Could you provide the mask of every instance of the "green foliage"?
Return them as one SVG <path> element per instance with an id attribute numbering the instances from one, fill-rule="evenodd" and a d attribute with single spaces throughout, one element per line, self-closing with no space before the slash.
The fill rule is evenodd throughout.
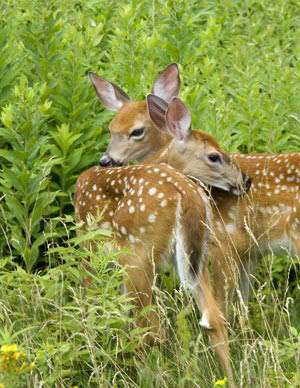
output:
<path id="1" fill-rule="evenodd" d="M 126 358 L 135 351 L 139 341 L 139 332 L 127 329 L 132 321 L 128 314 L 130 306 L 127 296 L 121 295 L 119 289 L 123 276 L 122 270 L 110 264 L 112 259 L 117 260 L 114 256 L 108 255 L 100 244 L 98 251 L 92 254 L 75 246 L 78 240 L 74 238 L 73 242 L 65 240 L 65 247 L 51 248 L 48 252 L 49 256 L 60 256 L 62 263 L 43 274 L 30 274 L 18 266 L 15 271 L 1 270 L 1 284 L 0 297 L 2 301 L 0 311 L 0 321 L 4 328 L 0 333 L 0 344 L 21 344 L 29 360 L 35 363 L 35 368 L 27 372 L 26 381 L 30 387 L 36 379 L 43 381 L 48 386 L 59 384 L 71 386 L 80 383 L 84 386 L 86 381 L 104 383 L 110 380 L 112 375 L 126 363 Z M 12 371 L 1 370 L 0 364 L 0 378 L 9 381 Z M 24 376 L 18 380 L 24 382 Z M 87 281 L 89 286 L 84 286 Z"/>
<path id="2" fill-rule="evenodd" d="M 79 248 L 73 225 L 73 200 L 74 184 L 81 171 L 96 163 L 107 142 L 107 126 L 112 114 L 101 107 L 87 77 L 87 71 L 94 71 L 124 88 L 133 99 L 143 98 L 149 91 L 156 73 L 172 62 L 179 62 L 182 74 L 182 96 L 191 110 L 195 127 L 213 133 L 227 150 L 244 152 L 263 151 L 277 152 L 299 150 L 300 108 L 300 4 L 295 0 L 261 1 L 175 0 L 77 1 L 8 0 L 0 5 L 0 317 L 0 344 L 18 344 L 27 363 L 34 362 L 35 366 L 14 374 L 0 371 L 0 385 L 21 387 L 38 385 L 67 387 L 74 386 L 208 386 L 224 384 L 216 364 L 198 325 L 199 315 L 174 282 L 173 276 L 162 276 L 163 290 L 156 292 L 161 318 L 168 334 L 168 342 L 155 347 L 136 350 L 142 333 L 131 328 L 130 301 L 118 293 L 123 271 L 108 264 L 116 259 L 115 254 L 104 250 L 102 231 L 96 256 Z M 254 281 L 254 293 L 250 307 L 251 326 L 243 330 L 233 325 L 232 345 L 236 372 L 240 386 L 300 386 L 299 357 L 299 262 L 286 257 L 273 257 L 264 263 L 258 282 Z M 83 286 L 88 278 L 92 279 L 90 287 Z M 95 238 L 99 232 L 90 231 Z"/>
<path id="3" fill-rule="evenodd" d="M 49 101 L 44 99 L 43 93 L 45 88 L 35 85 L 29 88 L 27 78 L 22 78 L 14 93 L 18 99 L 14 105 L 10 104 L 3 108 L 2 115 L 2 121 L 4 125 L 0 134 L 1 140 L 6 142 L 6 149 L 0 150 L 0 157 L 4 159 L 1 175 L 0 188 L 4 198 L 3 217 L 8 229 L 8 237 L 16 254 L 21 256 L 29 272 L 39 257 L 39 246 L 46 242 L 47 231 L 42 229 L 43 218 L 54 212 L 52 206 L 57 193 L 49 191 L 50 182 L 49 177 L 52 166 L 57 162 L 55 158 L 49 158 L 47 143 L 49 137 L 43 134 L 42 127 L 47 123 L 47 111 L 50 105 Z"/>

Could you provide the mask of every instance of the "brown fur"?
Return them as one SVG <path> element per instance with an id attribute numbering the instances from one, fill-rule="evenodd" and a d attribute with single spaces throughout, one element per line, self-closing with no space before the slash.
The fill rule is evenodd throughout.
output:
<path id="1" fill-rule="evenodd" d="M 206 142 L 208 143 L 217 150 L 219 150 L 220 152 L 220 147 L 218 143 L 214 137 L 208 133 L 200 131 L 195 131 L 194 129 L 193 133 L 193 137 L 198 140 L 202 142 Z"/>
<path id="2" fill-rule="evenodd" d="M 140 149 L 140 145 L 132 140 L 129 136 L 129 131 L 143 127 L 148 128 L 151 123 L 149 116 L 144 114 L 146 110 L 146 103 L 144 102 L 129 101 L 122 106 L 113 120 L 111 121 L 110 128 L 111 133 L 113 134 L 109 145 L 107 151 L 115 159 L 121 163 L 127 163 L 130 159 L 127 157 L 133 155 L 138 158 L 142 157 L 146 154 L 149 155 L 158 150 L 157 145 L 166 144 L 169 140 L 169 136 L 161 132 L 157 133 L 152 131 L 146 132 L 144 140 L 146 141 L 142 154 L 139 153 Z M 129 151 L 129 146 L 130 144 L 130 154 Z M 135 155 L 135 149 L 137 153 Z"/>
<path id="3" fill-rule="evenodd" d="M 130 129 L 134 128 L 135 122 L 140 119 L 143 119 L 144 113 L 147 109 L 147 105 L 145 101 L 129 101 L 122 106 L 118 112 L 119 114 L 114 117 L 111 122 L 109 127 L 112 132 L 119 133 L 123 133 L 127 134 Z M 150 122 L 150 117 L 149 120 Z"/>
<path id="4" fill-rule="evenodd" d="M 75 203 L 76 221 L 84 221 L 86 227 L 89 216 L 100 217 L 99 226 L 112 229 L 117 248 L 130 247 L 130 253 L 120 256 L 120 262 L 127 271 L 126 289 L 134 298 L 137 310 L 141 310 L 152 303 L 152 288 L 157 268 L 164 257 L 171 259 L 172 251 L 172 242 L 179 223 L 182 227 L 182 236 L 187 256 L 191 260 L 187 274 L 190 283 L 194 284 L 192 288 L 195 299 L 200 310 L 205 313 L 211 329 L 208 333 L 226 374 L 233 381 L 230 363 L 226 328 L 220 311 L 213 296 L 209 279 L 207 275 L 206 247 L 209 238 L 208 231 L 210 227 L 210 207 L 204 191 L 195 184 L 169 166 L 164 164 L 102 169 L 98 167 L 94 167 L 82 173 L 78 179 L 76 187 Z M 160 337 L 160 327 L 157 315 L 152 311 L 136 323 L 140 326 L 151 326 L 154 333 Z"/>
<path id="5" fill-rule="evenodd" d="M 229 193 L 219 190 L 213 190 L 213 237 L 209 245 L 209 256 L 212 260 L 213 277 L 215 294 L 224 316 L 227 309 L 227 303 L 235 290 L 240 288 L 246 304 L 249 291 L 249 274 L 259 258 L 269 251 L 272 244 L 287 237 L 295 254 L 300 255 L 300 153 L 274 155 L 268 154 L 252 155 L 248 156 L 239 154 L 227 155 L 223 153 L 225 161 L 233 160 L 237 167 L 251 178 L 252 185 L 248 194 L 243 197 L 237 197 Z M 211 146 L 221 152 L 219 146 L 211 136 L 202 132 L 192 131 L 194 144 L 189 153 L 169 152 L 169 148 L 172 138 L 166 134 L 163 139 L 160 131 L 151 123 L 147 112 L 142 110 L 145 104 L 141 104 L 139 110 L 139 120 L 147 129 L 148 136 L 153 140 L 147 144 L 147 137 L 138 143 L 139 151 L 131 155 L 131 144 L 126 145 L 126 162 L 135 158 L 141 160 L 147 160 L 153 163 L 166 162 L 185 174 L 193 176 L 201 180 L 203 176 L 203 170 L 194 159 L 198 153 L 207 152 L 207 145 Z M 223 358 L 223 366 L 228 364 L 228 358 L 227 351 L 218 347 L 219 356 Z M 126 117 L 125 112 L 118 111 L 116 118 L 122 115 L 122 121 L 126 124 Z M 222 325 L 213 331 L 222 337 L 223 330 Z M 137 111 L 133 110 L 130 115 L 133 123 Z M 117 130 L 117 126 L 111 128 L 111 135 Z"/>
<path id="6" fill-rule="evenodd" d="M 179 142 L 172 141 L 172 137 L 165 131 L 158 131 L 148 115 L 146 102 L 126 101 L 116 101 L 112 91 L 110 97 L 113 101 L 111 108 L 118 103 L 122 104 L 110 126 L 111 140 L 106 153 L 103 157 L 103 165 L 107 165 L 107 161 L 112 160 L 120 164 L 125 164 L 134 159 L 141 161 L 152 156 L 151 162 L 155 163 L 166 162 L 184 173 L 201 179 L 207 184 L 229 190 L 243 191 L 244 177 L 240 169 L 220 148 L 214 138 L 205 133 L 184 131 L 180 133 L 180 128 L 174 127 L 183 141 Z M 198 294 L 203 298 L 195 297 L 200 308 L 205 311 L 204 306 L 211 306 L 208 311 L 211 328 L 209 334 L 212 342 L 216 347 L 216 351 L 232 386 L 234 385 L 230 365 L 226 328 L 220 320 L 219 308 L 214 302 L 213 294 L 206 286 L 209 282 L 207 274 L 199 277 L 199 285 Z M 197 260 L 198 252 L 204 253 L 204 246 L 200 243 L 205 237 L 205 228 L 203 228 L 203 218 L 195 219 L 193 211 L 193 205 L 190 200 L 183 208 L 184 230 L 185 241 L 191 262 L 191 274 L 198 273 L 201 266 Z M 169 102 L 178 94 L 179 86 L 178 68 L 172 64 L 162 73 L 154 85 L 153 93 Z M 184 117 L 186 109 L 181 102 L 180 110 L 173 104 L 174 109 L 169 118 L 171 123 L 177 118 L 178 122 L 182 118 L 183 128 L 187 121 Z M 214 167 L 207 158 L 210 153 L 219 153 L 223 161 L 221 165 Z M 97 92 L 103 104 L 110 109 L 107 97 L 107 89 L 98 88 Z M 132 131 L 140 128 L 145 128 L 143 136 L 135 139 L 131 136 Z M 165 215 L 166 219 L 171 215 L 169 210 Z M 155 241 L 156 246 L 163 242 Z"/>
<path id="7" fill-rule="evenodd" d="M 300 257 L 300 153 L 284 154 L 273 155 L 269 154 L 247 155 L 235 154 L 227 156 L 223 151 L 226 160 L 230 159 L 236 163 L 238 168 L 250 177 L 253 182 L 249 192 L 243 197 L 238 197 L 220 190 L 213 190 L 213 201 L 216 205 L 213 209 L 214 237 L 209 249 L 209 256 L 213 258 L 215 278 L 215 283 L 224 287 L 215 286 L 217 296 L 224 313 L 226 309 L 226 296 L 225 287 L 231 295 L 233 290 L 240 286 L 245 303 L 247 301 L 249 284 L 249 272 L 255 265 L 258 259 L 270 250 L 270 246 L 277 241 L 285 239 L 290 241 L 290 245 L 294 253 Z M 145 109 L 143 116 L 145 125 L 151 138 L 157 136 L 154 148 L 148 152 L 150 144 L 146 144 L 146 139 L 139 142 L 140 152 L 142 159 L 154 163 L 165 162 L 187 175 L 191 175 L 205 182 L 205 169 L 195 159 L 197 155 L 207 152 L 207 145 L 222 152 L 212 136 L 203 132 L 192 131 L 192 142 L 185 153 L 170 148 L 173 139 L 169 136 L 168 141 L 160 141 L 160 131 L 149 121 L 148 114 Z M 131 160 L 130 149 L 130 144 L 127 144 L 127 160 Z M 206 174 L 211 174 L 209 168 Z M 141 109 L 146 105 L 140 104 Z M 120 110 L 115 117 L 120 115 Z M 131 114 L 134 118 L 134 110 Z M 125 115 L 122 120 L 126 121 Z"/>

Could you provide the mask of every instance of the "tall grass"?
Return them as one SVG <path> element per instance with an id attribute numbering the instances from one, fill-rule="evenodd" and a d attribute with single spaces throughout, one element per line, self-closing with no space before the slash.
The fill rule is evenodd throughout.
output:
<path id="1" fill-rule="evenodd" d="M 0 345 L 16 344 L 17 348 L 3 348 L 0 355 L 0 385 L 21 387 L 121 386 L 206 387 L 225 383 L 204 335 L 198 325 L 199 316 L 189 296 L 182 292 L 174 275 L 161 274 L 155 291 L 156 304 L 167 333 L 167 341 L 148 349 L 139 346 L 143 332 L 132 328 L 133 317 L 129 314 L 131 302 L 119 293 L 123 273 L 116 265 L 117 253 L 109 250 L 101 233 L 90 231 L 100 242 L 95 255 L 79 247 L 73 220 L 73 192 L 76 179 L 81 171 L 96 163 L 107 142 L 107 125 L 112 115 L 101 107 L 87 78 L 87 72 L 92 70 L 122 86 L 133 99 L 143 98 L 150 89 L 156 73 L 171 62 L 179 62 L 183 77 L 182 96 L 193 113 L 193 126 L 214 134 L 225 148 L 231 151 L 299 151 L 300 141 L 300 4 L 296 1 L 245 1 L 189 0 L 75 1 L 9 0 L 0 4 L 0 296 Z M 300 315 L 299 260 L 286 257 L 272 257 L 264 261 L 252 282 L 253 292 L 249 310 L 242 321 L 238 308 L 232 305 L 231 344 L 237 381 L 240 386 L 275 387 L 300 386 Z"/>

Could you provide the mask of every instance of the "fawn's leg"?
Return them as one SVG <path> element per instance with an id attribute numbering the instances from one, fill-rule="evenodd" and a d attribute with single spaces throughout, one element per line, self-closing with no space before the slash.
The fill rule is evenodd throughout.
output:
<path id="1" fill-rule="evenodd" d="M 204 214 L 195 214 L 195 209 L 191 209 L 188 203 L 183 203 L 183 210 L 180 221 L 177 218 L 176 231 L 176 244 L 175 244 L 177 268 L 180 279 L 184 287 L 191 290 L 195 299 L 202 316 L 200 323 L 204 328 L 208 329 L 208 333 L 211 344 L 212 344 L 230 384 L 234 388 L 234 383 L 233 374 L 230 363 L 228 336 L 225 319 L 218 305 L 212 289 L 207 269 L 208 263 L 207 261 L 208 257 L 206 249 L 206 245 L 208 233 L 206 223 L 199 222 L 200 219 L 206 219 Z M 214 257 L 219 257 L 213 255 L 209 248 L 209 256 Z M 222 289 L 222 284 L 214 284 Z"/>
<path id="2" fill-rule="evenodd" d="M 236 261 L 236 257 L 230 252 L 226 250 L 226 247 L 220 248 L 215 246 L 208 250 L 211 258 L 212 280 L 215 298 L 218 305 L 222 312 L 223 316 L 227 318 L 228 314 L 228 309 L 233 298 L 234 291 L 237 287 L 239 278 L 239 266 Z"/>
<path id="3" fill-rule="evenodd" d="M 134 298 L 135 308 L 138 313 L 139 313 L 146 307 L 152 304 L 152 290 L 155 274 L 155 265 L 149 258 L 145 249 L 141 248 L 136 250 L 132 255 L 122 255 L 120 261 L 121 265 L 125 267 L 127 278 L 125 281 L 125 290 L 130 296 Z M 136 324 L 140 327 L 150 327 L 152 333 L 156 338 L 161 336 L 160 327 L 158 316 L 155 311 L 149 311 L 142 317 L 138 317 Z M 147 336 L 146 341 L 150 342 L 154 339 L 148 336 Z"/>
<path id="4" fill-rule="evenodd" d="M 204 269 L 202 274 L 199 277 L 199 286 L 195 288 L 194 297 L 202 314 L 202 318 L 199 324 L 206 329 L 211 343 L 217 355 L 228 380 L 230 387 L 235 387 L 232 369 L 231 367 L 229 346 L 228 341 L 228 334 L 226 326 L 226 322 L 214 296 L 210 282 L 207 269 Z"/>
<path id="5" fill-rule="evenodd" d="M 257 264 L 257 254 L 254 252 L 251 254 L 244 255 L 244 259 L 241 261 L 240 266 L 240 271 L 239 288 L 241 293 L 242 301 L 244 309 L 245 309 L 245 307 L 247 312 L 247 308 L 249 299 L 251 284 L 250 276 L 254 271 Z"/>
<path id="6" fill-rule="evenodd" d="M 293 249 L 296 256 L 297 257 L 300 259 L 300 228 L 297 223 L 297 229 L 291 233 L 291 238 L 293 246 Z"/>

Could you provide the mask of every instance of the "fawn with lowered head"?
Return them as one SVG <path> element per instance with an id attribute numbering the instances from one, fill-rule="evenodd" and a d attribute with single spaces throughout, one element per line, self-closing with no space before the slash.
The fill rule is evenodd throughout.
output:
<path id="1" fill-rule="evenodd" d="M 208 334 L 224 370 L 233 386 L 233 379 L 229 355 L 225 322 L 214 297 L 207 272 L 207 248 L 209 244 L 211 226 L 211 209 L 209 201 L 203 189 L 167 164 L 147 164 L 138 166 L 106 168 L 94 167 L 81 174 L 77 182 L 75 206 L 77 220 L 86 222 L 90 213 L 94 216 L 101 215 L 101 227 L 112 229 L 117 247 L 130 246 L 130 254 L 121 254 L 120 261 L 128 273 L 125 288 L 135 299 L 138 311 L 152 302 L 152 287 L 157 268 L 164 258 L 171 260 L 171 256 L 175 255 L 176 266 L 182 286 L 190 290 L 202 314 L 200 324 L 208 330 Z M 225 164 L 217 172 L 213 169 L 211 178 L 208 169 L 205 170 L 205 177 L 210 183 L 241 194 L 248 183 L 242 172 L 230 160 L 211 137 L 206 137 L 207 153 L 222 155 Z M 179 99 L 173 99 L 168 108 L 167 118 L 171 128 L 177 128 L 172 132 L 174 139 L 165 153 L 171 155 L 190 142 L 190 115 Z M 159 322 L 154 312 L 149 312 L 145 318 L 138 321 L 141 326 L 151 326 L 154 332 L 159 333 Z M 191 172 L 194 168 L 195 160 L 191 160 Z"/>
<path id="2" fill-rule="evenodd" d="M 234 154 L 228 155 L 253 182 L 247 196 L 240 198 L 232 195 L 225 190 L 213 191 L 213 198 L 216 205 L 213 209 L 214 217 L 213 225 L 214 237 L 213 241 L 209 246 L 209 256 L 213 258 L 214 287 L 217 298 L 224 312 L 226 308 L 226 290 L 230 296 L 233 290 L 239 286 L 244 301 L 247 302 L 249 291 L 249 273 L 253 270 L 258 259 L 269 252 L 278 253 L 290 253 L 300 256 L 300 153 L 288 154 L 256 154 L 250 155 Z M 169 133 L 165 115 L 167 104 L 172 98 L 177 96 L 180 85 L 178 67 L 174 63 L 161 72 L 151 92 L 167 102 L 162 101 L 154 96 L 148 98 L 148 110 L 145 101 L 135 102 L 128 99 L 123 101 L 110 125 L 111 143 L 100 162 L 123 164 L 131 160 L 159 162 L 169 162 L 166 156 L 166 151 L 173 140 Z M 184 174 L 188 173 L 184 163 L 193 156 L 185 149 L 176 161 L 170 162 Z M 104 103 L 101 89 L 95 81 L 96 76 L 92 75 L 91 79 L 97 91 L 98 96 L 107 108 L 112 109 L 109 105 Z M 208 154 L 202 153 L 206 148 L 192 150 L 198 154 L 199 160 L 207 158 Z M 220 166 L 225 162 L 221 156 L 213 156 L 215 164 Z M 136 129 L 140 130 L 137 138 L 129 135 Z M 156 133 L 156 140 L 154 148 L 148 141 L 149 138 L 155 138 Z M 120 152 L 118 140 L 122 137 L 122 149 Z M 192 136 L 206 136 L 202 133 L 198 134 L 192 131 Z M 199 175 L 193 176 L 202 179 Z M 127 122 L 126 117 L 130 118 Z"/>

